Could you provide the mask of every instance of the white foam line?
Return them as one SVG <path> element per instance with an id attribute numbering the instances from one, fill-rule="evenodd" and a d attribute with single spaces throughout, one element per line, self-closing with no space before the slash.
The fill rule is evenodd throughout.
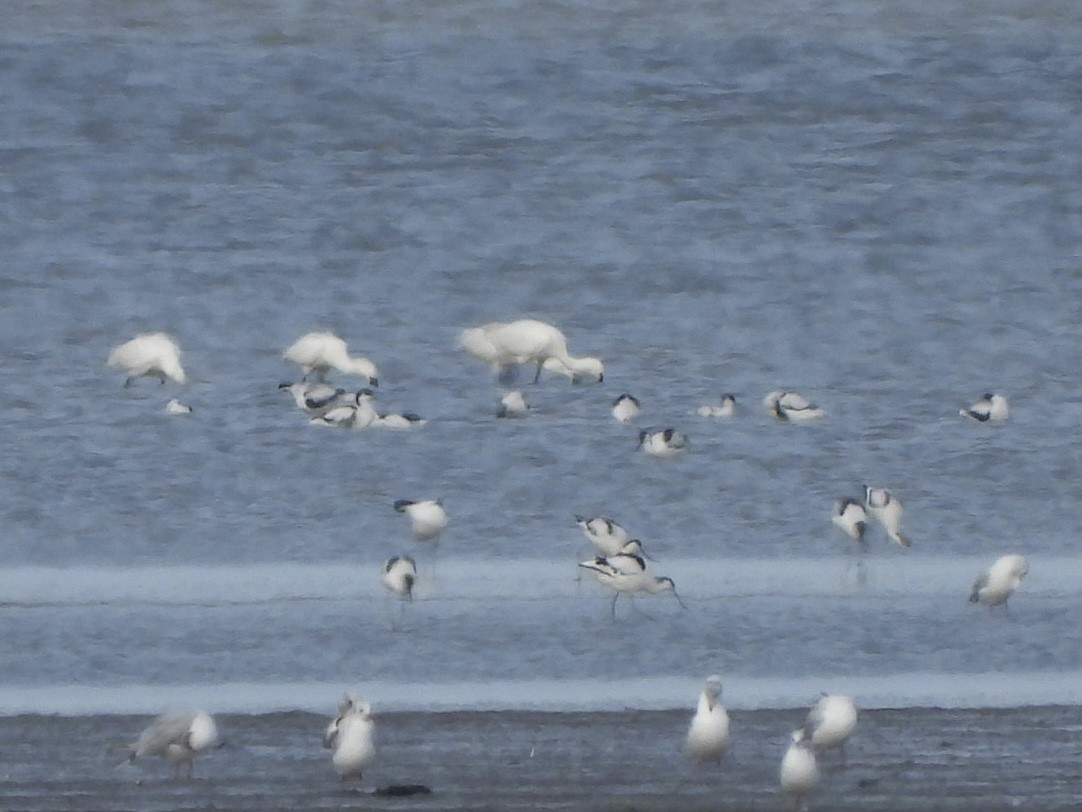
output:
<path id="1" fill-rule="evenodd" d="M 86 606 L 143 603 L 159 605 L 222 605 L 314 600 L 358 600 L 384 597 L 376 562 L 340 562 L 316 565 L 283 563 L 248 565 L 121 568 L 77 567 L 72 568 L 18 567 L 0 569 L 0 595 L 5 606 Z M 651 570 L 674 578 L 682 595 L 688 598 L 747 597 L 780 595 L 811 596 L 913 597 L 943 595 L 967 596 L 973 581 L 996 557 L 921 557 L 898 554 L 889 556 L 833 556 L 793 559 L 661 559 L 651 564 Z M 576 558 L 568 557 L 567 561 L 499 559 L 488 561 L 453 559 L 440 561 L 438 598 L 510 601 L 576 597 Z M 1076 596 L 1082 592 L 1082 558 L 1030 556 L 1030 572 L 1018 596 Z M 421 560 L 420 586 L 427 577 Z"/>
<path id="2" fill-rule="evenodd" d="M 538 711 L 553 712 L 687 709 L 693 705 L 703 677 L 669 676 L 615 680 L 591 679 L 433 683 L 365 682 L 228 683 L 216 684 L 87 686 L 83 685 L 0 686 L 0 716 L 31 714 L 74 716 L 110 714 L 155 714 L 171 709 L 202 707 L 216 713 L 243 714 L 296 711 L 330 713 L 342 691 L 350 690 L 372 701 L 379 711 L 439 712 L 444 711 Z M 933 708 L 956 709 L 1001 708 L 1053 705 L 1082 705 L 1082 671 L 1052 673 L 1030 672 L 979 674 L 908 673 L 883 676 L 814 676 L 790 679 L 723 675 L 726 705 L 733 710 L 807 708 L 822 692 L 850 694 L 861 708 Z"/>

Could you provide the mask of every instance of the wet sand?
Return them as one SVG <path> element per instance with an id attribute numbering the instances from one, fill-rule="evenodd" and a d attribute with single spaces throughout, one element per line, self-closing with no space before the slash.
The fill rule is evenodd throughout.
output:
<path id="1" fill-rule="evenodd" d="M 732 712 L 733 749 L 720 767 L 693 768 L 680 751 L 690 712 L 628 712 L 620 713 L 533 713 L 527 712 L 403 713 L 378 716 L 378 758 L 360 785 L 340 785 L 319 740 L 326 718 L 300 712 L 218 718 L 229 744 L 198 762 L 193 781 L 174 781 L 168 764 L 156 759 L 129 766 L 111 746 L 135 738 L 148 719 L 129 716 L 60 717 L 24 716 L 0 719 L 0 740 L 5 761 L 0 785 L 0 809 L 13 810 L 307 810 L 375 809 L 416 810 L 603 810 L 607 812 L 670 810 L 774 810 L 791 808 L 777 790 L 777 770 L 790 730 L 802 722 L 802 710 Z M 1082 808 L 1082 707 L 1043 707 L 1002 710 L 950 710 L 918 709 L 863 711 L 843 769 L 837 752 L 820 759 L 825 774 L 809 808 L 824 810 L 1071 810 Z M 375 788 L 406 784 L 424 784 L 432 793 L 401 798 L 377 797 Z"/>

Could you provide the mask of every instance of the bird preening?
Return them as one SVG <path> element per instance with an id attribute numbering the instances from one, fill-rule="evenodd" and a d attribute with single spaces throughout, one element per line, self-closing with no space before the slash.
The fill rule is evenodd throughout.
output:
<path id="1" fill-rule="evenodd" d="M 218 729 L 215 721 L 211 715 L 201 710 L 169 712 L 156 718 L 143 731 L 135 742 L 128 747 L 131 761 L 148 756 L 160 756 L 173 765 L 175 777 L 179 779 L 183 770 L 187 779 L 192 777 L 195 757 L 220 745 Z"/>
<path id="2" fill-rule="evenodd" d="M 328 724 L 323 736 L 323 747 L 333 750 L 332 763 L 340 781 L 362 780 L 364 771 L 375 757 L 374 732 L 375 725 L 372 719 L 370 704 L 347 693 L 342 696 L 338 704 L 338 715 Z"/>
<path id="3" fill-rule="evenodd" d="M 1001 557 L 992 564 L 987 571 L 979 576 L 974 583 L 969 598 L 970 602 L 982 604 L 990 608 L 1002 605 L 1006 612 L 1008 600 L 1015 590 L 1020 586 L 1023 579 L 1029 572 L 1028 562 L 1022 555 L 1010 554 Z"/>

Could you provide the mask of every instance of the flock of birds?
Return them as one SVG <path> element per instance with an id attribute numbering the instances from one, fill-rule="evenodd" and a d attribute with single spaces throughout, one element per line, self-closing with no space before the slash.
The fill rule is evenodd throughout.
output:
<path id="1" fill-rule="evenodd" d="M 792 799 L 796 808 L 801 807 L 820 780 L 818 754 L 837 748 L 845 765 L 845 745 L 856 729 L 858 712 L 852 698 L 841 695 L 824 695 L 811 708 L 803 725 L 791 733 L 791 742 L 781 761 L 779 779 L 782 791 Z M 127 749 L 133 762 L 140 757 L 159 756 L 173 764 L 175 777 L 192 777 L 195 757 L 223 745 L 215 720 L 207 712 L 200 710 L 167 713 L 155 719 Z M 327 725 L 322 739 L 323 747 L 332 750 L 332 764 L 341 781 L 359 780 L 376 755 L 374 739 L 375 725 L 370 704 L 347 693 L 339 699 L 336 716 Z M 697 764 L 720 764 L 730 748 L 730 723 L 728 713 L 721 701 L 722 679 L 715 674 L 707 679 L 686 735 L 686 753 Z"/>
<path id="2" fill-rule="evenodd" d="M 858 711 L 851 697 L 840 695 L 823 695 L 810 710 L 803 726 L 792 732 L 789 746 L 782 759 L 779 772 L 781 790 L 792 799 L 798 810 L 821 779 L 817 754 L 837 748 L 841 755 L 841 765 L 845 763 L 845 745 L 857 727 Z M 691 758 L 700 763 L 714 762 L 720 763 L 730 747 L 729 716 L 721 702 L 722 682 L 718 675 L 707 678 L 687 734 L 686 750 Z"/>
<path id="3" fill-rule="evenodd" d="M 330 332 L 307 333 L 285 350 L 283 357 L 301 368 L 302 380 L 281 385 L 315 425 L 345 429 L 389 428 L 410 430 L 427 422 L 415 414 L 380 414 L 374 403 L 379 371 L 370 359 L 350 354 L 346 342 Z M 577 381 L 603 382 L 604 366 L 600 358 L 571 356 L 563 332 L 549 324 L 529 318 L 510 322 L 494 322 L 462 331 L 458 346 L 491 367 L 501 384 L 510 382 L 518 365 L 532 365 L 535 384 L 546 370 Z M 651 573 L 643 545 L 612 518 L 576 516 L 576 521 L 597 554 L 578 565 L 614 592 L 610 609 L 614 619 L 620 595 L 671 593 L 683 607 L 672 578 Z M 779 771 L 781 789 L 800 807 L 819 781 L 817 753 L 834 748 L 842 749 L 856 727 L 857 711 L 851 697 L 827 695 L 812 708 L 804 725 L 793 733 Z M 190 775 L 195 756 L 219 744 L 215 722 L 204 710 L 167 714 L 156 719 L 130 748 L 131 758 L 159 754 Z M 347 695 L 340 699 L 337 716 L 329 725 L 322 742 L 333 751 L 332 762 L 341 780 L 359 778 L 375 754 L 370 704 Z M 910 547 L 910 539 L 901 531 L 902 503 L 886 488 L 865 485 L 862 498 L 840 498 L 834 503 L 830 520 L 863 548 L 869 517 L 880 523 L 890 539 L 902 547 Z M 126 371 L 126 386 L 141 376 L 184 385 L 186 378 L 176 343 L 164 333 L 141 334 L 113 349 L 107 364 Z M 687 735 L 687 752 L 696 762 L 720 761 L 729 749 L 729 718 L 721 702 L 721 679 L 713 675 L 706 681 Z M 1005 605 L 1029 570 L 1025 557 L 1012 553 L 1001 557 L 974 581 L 969 600 L 991 607 Z M 421 541 L 436 540 L 448 524 L 448 514 L 438 499 L 418 501 L 398 500 L 393 507 L 409 519 L 414 536 Z M 764 410 L 779 421 L 800 423 L 822 419 L 827 412 L 793 391 L 774 390 L 763 399 Z M 411 600 L 418 575 L 416 561 L 406 554 L 388 558 L 379 574 L 386 589 L 405 601 Z M 675 457 L 689 449 L 687 437 L 673 427 L 640 430 L 638 447 L 650 456 Z M 1010 415 L 1007 400 L 1001 394 L 987 393 L 959 414 L 982 423 L 1003 422 Z M 530 409 L 521 390 L 504 393 L 497 414 L 504 419 L 528 416 Z M 641 402 L 626 392 L 612 402 L 611 417 L 626 424 L 641 413 Z M 694 413 L 702 417 L 729 418 L 736 412 L 736 397 L 726 393 L 715 403 L 701 405 Z M 366 387 L 352 392 L 324 380 L 330 371 L 365 378 Z M 192 408 L 173 398 L 164 409 L 171 414 L 189 414 Z"/>

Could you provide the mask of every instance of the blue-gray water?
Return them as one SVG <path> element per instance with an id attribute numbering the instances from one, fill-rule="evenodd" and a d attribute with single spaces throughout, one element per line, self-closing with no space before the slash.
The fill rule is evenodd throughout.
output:
<path id="1" fill-rule="evenodd" d="M 1082 637 L 1078 636 L 1082 299 L 1081 12 L 1073 3 L 594 3 L 210 3 L 10 3 L 0 38 L 0 347 L 2 351 L 0 490 L 0 713 L 147 713 L 193 701 L 223 712 L 328 711 L 345 685 L 397 710 L 510 708 L 581 709 L 689 707 L 705 674 L 722 673 L 733 708 L 800 707 L 822 690 L 852 691 L 864 707 L 1081 704 Z M 380 366 L 379 404 L 431 418 L 415 432 L 316 430 L 276 386 L 295 375 L 279 355 L 302 332 L 330 327 Z M 500 390 L 486 367 L 454 347 L 461 328 L 530 314 L 561 326 L 573 352 L 605 359 L 602 386 L 522 382 L 535 413 L 520 422 L 494 418 Z M 646 543 L 657 572 L 673 576 L 689 610 L 667 597 L 640 598 L 612 623 L 602 588 L 572 579 L 586 548 L 573 514 L 612 514 Z M 898 549 L 875 527 L 865 556 L 828 521 L 833 498 L 858 495 L 863 482 L 888 487 L 903 501 L 911 550 Z M 179 391 L 104 368 L 109 349 L 137 332 L 163 329 L 180 342 L 191 383 Z M 1031 571 L 1006 616 L 966 604 L 971 580 L 1003 552 L 1026 554 Z M 436 553 L 412 540 L 393 500 L 440 496 L 453 517 Z M 800 390 L 830 413 L 815 426 L 772 423 L 758 401 L 777 386 Z M 377 581 L 381 562 L 414 553 L 423 572 L 417 601 L 400 614 Z M 637 427 L 672 424 L 692 438 L 684 458 L 662 462 L 634 452 Z M 988 389 L 1011 397 L 1012 418 L 999 427 L 966 423 L 956 412 Z M 727 390 L 738 395 L 738 415 L 723 423 L 689 413 Z M 608 404 L 626 390 L 645 404 L 636 427 L 615 424 Z M 162 414 L 174 393 L 196 408 L 189 418 Z"/>

